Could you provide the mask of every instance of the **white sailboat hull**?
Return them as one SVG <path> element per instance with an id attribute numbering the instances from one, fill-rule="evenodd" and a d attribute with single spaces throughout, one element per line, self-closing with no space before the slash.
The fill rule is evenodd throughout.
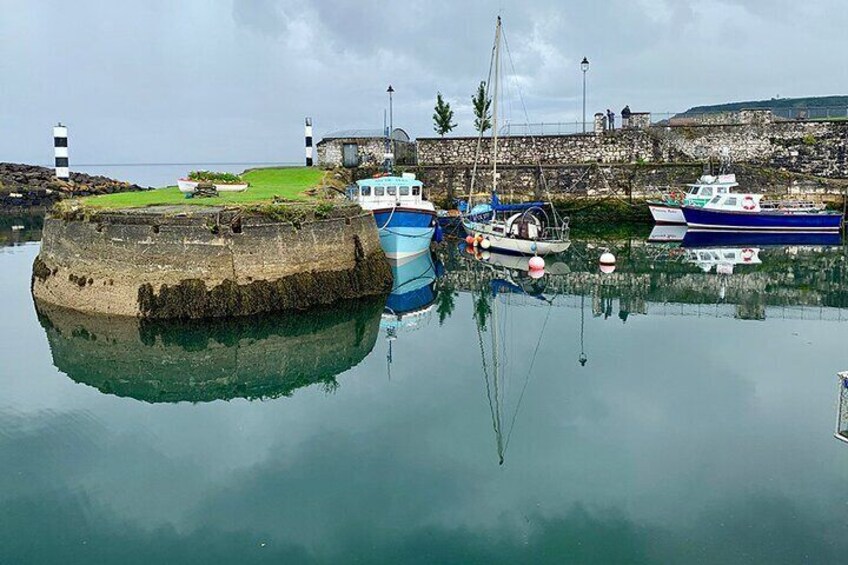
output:
<path id="1" fill-rule="evenodd" d="M 522 239 L 495 234 L 490 225 L 469 222 L 464 225 L 466 229 L 473 237 L 481 236 L 484 240 L 488 240 L 491 249 L 517 254 L 533 256 L 561 253 L 567 250 L 570 245 L 570 240 L 559 240 L 555 241 Z"/>

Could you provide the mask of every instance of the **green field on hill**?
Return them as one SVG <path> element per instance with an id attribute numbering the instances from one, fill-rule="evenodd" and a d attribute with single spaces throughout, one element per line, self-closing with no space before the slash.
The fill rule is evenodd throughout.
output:
<path id="1" fill-rule="evenodd" d="M 156 205 L 186 204 L 205 205 L 240 205 L 271 202 L 275 199 L 307 201 L 311 198 L 305 191 L 320 186 L 325 176 L 325 171 L 315 168 L 297 167 L 255 169 L 247 171 L 241 176 L 250 185 L 246 191 L 237 193 L 222 193 L 215 197 L 203 198 L 187 198 L 174 186 L 147 191 L 118 193 L 106 195 L 87 197 L 81 200 L 85 206 L 99 209 L 140 207 Z"/>

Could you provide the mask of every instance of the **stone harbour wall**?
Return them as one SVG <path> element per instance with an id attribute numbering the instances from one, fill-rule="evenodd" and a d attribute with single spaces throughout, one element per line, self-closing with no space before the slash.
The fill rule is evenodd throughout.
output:
<path id="1" fill-rule="evenodd" d="M 653 127 L 565 136 L 516 136 L 501 138 L 498 144 L 498 160 L 505 168 L 509 166 L 604 164 L 655 164 L 685 163 L 717 158 L 725 151 L 735 164 L 757 165 L 778 170 L 829 178 L 848 178 L 848 162 L 845 157 L 848 146 L 848 121 L 774 121 L 758 114 L 739 118 L 745 123 L 708 124 Z M 425 167 L 434 166 L 464 167 L 473 165 L 478 151 L 478 139 L 474 137 L 457 138 L 418 138 L 418 164 Z M 491 139 L 485 138 L 479 144 L 479 168 L 490 168 Z"/>
<path id="2" fill-rule="evenodd" d="M 84 312 L 155 319 L 182 319 L 236 316 L 304 308 L 346 299 L 385 294 L 391 290 L 392 273 L 380 245 L 373 216 L 352 205 L 338 205 L 322 217 L 290 209 L 288 217 L 271 217 L 212 207 L 184 206 L 158 207 L 95 214 L 89 217 L 48 217 L 44 222 L 42 249 L 33 266 L 32 293 L 38 301 Z"/>
<path id="3" fill-rule="evenodd" d="M 499 168 L 499 184 L 502 196 L 529 199 L 541 198 L 547 195 L 556 200 L 574 197 L 637 199 L 651 198 L 671 189 L 680 189 L 703 173 L 703 164 L 698 162 L 678 163 L 616 164 L 587 164 L 535 166 L 505 166 Z M 842 197 L 848 188 L 848 180 L 822 178 L 764 167 L 740 164 L 734 167 L 740 185 L 754 192 L 776 195 L 802 195 L 811 199 L 836 200 Z M 466 198 L 469 193 L 473 167 L 467 166 L 433 166 L 410 168 L 424 183 L 432 199 L 442 203 L 454 198 Z M 474 192 L 482 196 L 491 186 L 491 168 L 478 168 Z"/>

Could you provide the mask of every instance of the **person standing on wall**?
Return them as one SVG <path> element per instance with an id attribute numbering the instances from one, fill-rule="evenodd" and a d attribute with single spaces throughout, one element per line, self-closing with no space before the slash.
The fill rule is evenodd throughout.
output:
<path id="1" fill-rule="evenodd" d="M 632 113 L 628 104 L 621 110 L 621 125 L 622 129 L 629 128 L 629 121 Z"/>
<path id="2" fill-rule="evenodd" d="M 615 114 L 609 109 L 608 108 L 606 112 L 608 125 L 610 131 L 615 131 Z"/>

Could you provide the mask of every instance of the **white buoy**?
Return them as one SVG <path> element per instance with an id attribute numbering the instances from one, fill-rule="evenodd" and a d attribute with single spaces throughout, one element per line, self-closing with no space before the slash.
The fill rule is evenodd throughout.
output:
<path id="1" fill-rule="evenodd" d="M 305 117 L 305 148 L 306 166 L 309 167 L 313 166 L 313 130 L 311 117 Z"/>
<path id="2" fill-rule="evenodd" d="M 484 249 L 488 249 L 491 247 L 491 243 L 489 239 L 485 239 L 485 238 L 480 242 L 480 246 Z"/>
<path id="3" fill-rule="evenodd" d="M 545 266 L 545 262 L 543 258 L 538 256 L 533 256 L 529 261 L 529 268 L 532 270 L 543 270 Z"/>
<path id="4" fill-rule="evenodd" d="M 610 251 L 606 251 L 601 254 L 599 261 L 600 265 L 600 269 L 602 273 L 609 274 L 615 271 L 616 265 L 616 258 Z"/>
<path id="5" fill-rule="evenodd" d="M 66 180 L 69 179 L 69 164 L 68 141 L 68 128 L 59 122 L 53 129 L 54 144 L 55 174 L 57 178 Z"/>
<path id="6" fill-rule="evenodd" d="M 491 258 L 491 253 L 488 251 L 485 250 L 481 252 L 481 256 L 480 254 L 482 260 L 487 261 Z"/>

